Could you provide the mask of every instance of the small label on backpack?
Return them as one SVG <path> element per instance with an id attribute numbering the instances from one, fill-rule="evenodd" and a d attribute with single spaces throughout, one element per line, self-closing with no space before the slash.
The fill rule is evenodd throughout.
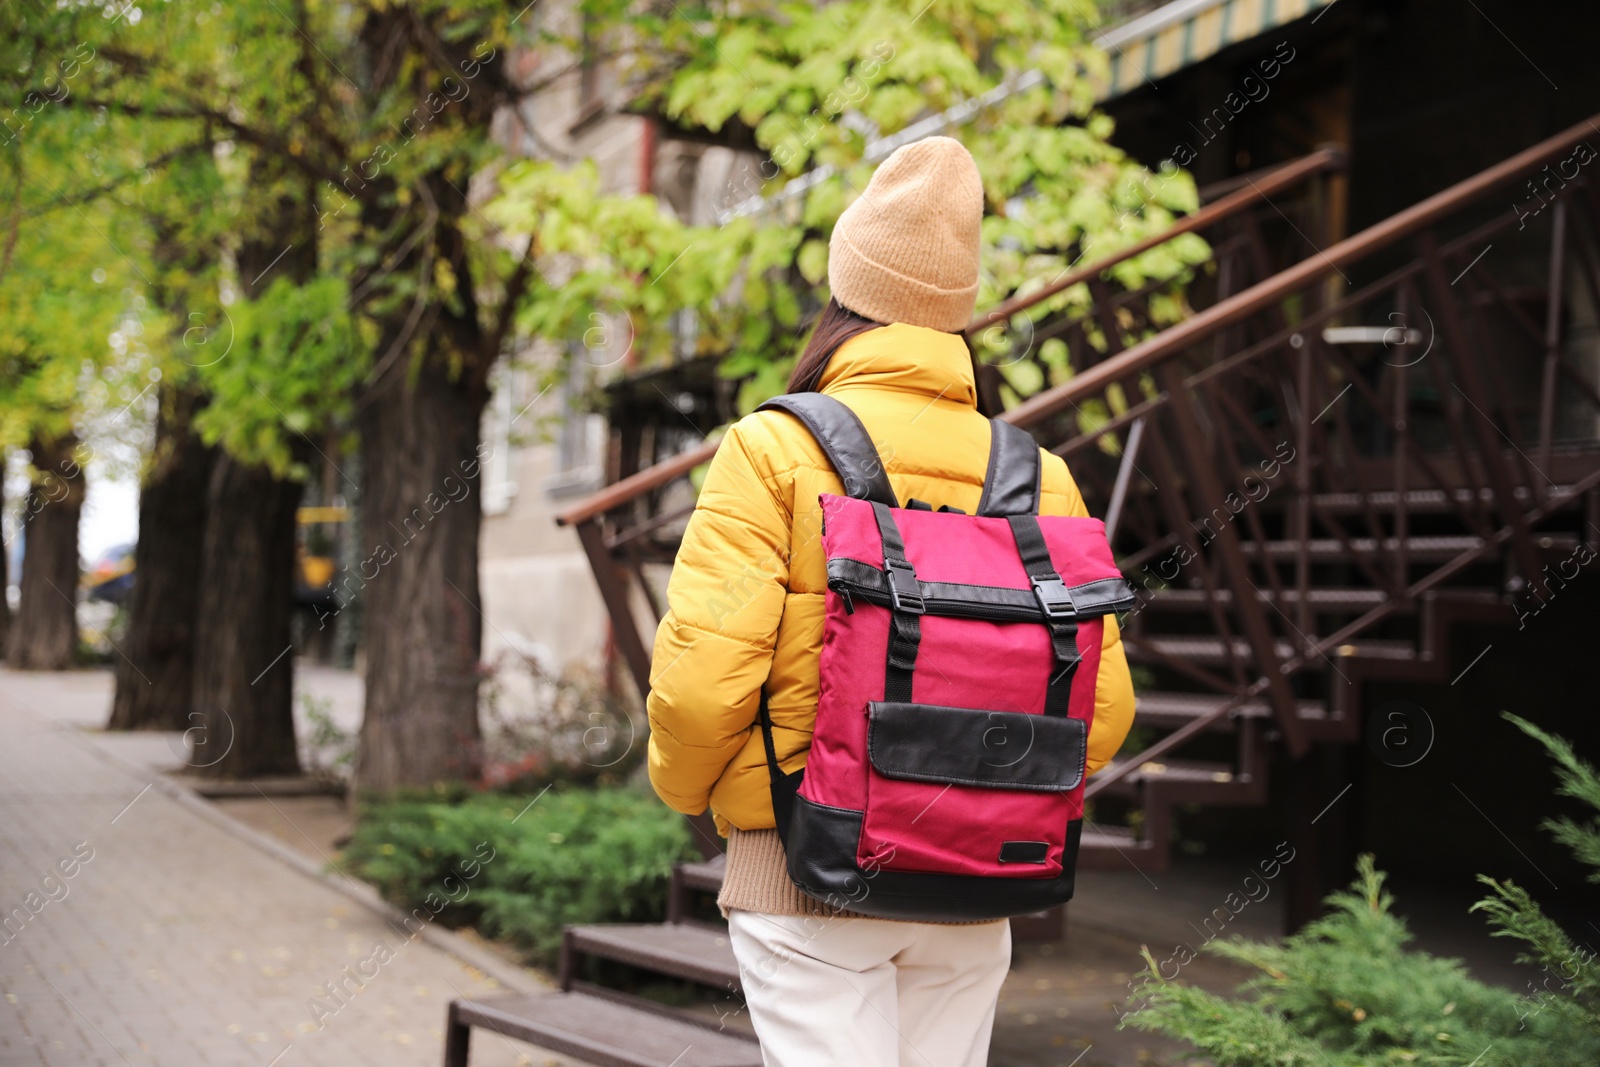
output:
<path id="1" fill-rule="evenodd" d="M 998 858 L 1000 863 L 1019 863 L 1044 864 L 1050 847 L 1048 842 L 1038 841 L 1008 841 L 1002 843 Z"/>

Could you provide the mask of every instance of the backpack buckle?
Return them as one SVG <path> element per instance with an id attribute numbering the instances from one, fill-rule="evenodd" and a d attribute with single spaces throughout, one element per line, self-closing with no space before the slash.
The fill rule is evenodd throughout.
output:
<path id="1" fill-rule="evenodd" d="M 1047 617 L 1052 619 L 1069 618 L 1075 617 L 1077 613 L 1070 591 L 1057 574 L 1046 577 L 1030 577 L 1034 594 Z"/>
<path id="2" fill-rule="evenodd" d="M 893 611 L 922 616 L 926 611 L 925 602 L 920 592 L 920 586 L 913 567 L 909 562 L 902 559 L 886 559 L 884 564 Z"/>

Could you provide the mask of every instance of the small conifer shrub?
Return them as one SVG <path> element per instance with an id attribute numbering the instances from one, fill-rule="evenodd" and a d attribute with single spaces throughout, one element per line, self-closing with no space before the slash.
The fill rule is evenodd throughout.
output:
<path id="1" fill-rule="evenodd" d="M 1187 1041 L 1222 1067 L 1385 1067 L 1407 1063 L 1427 1067 L 1594 1067 L 1600 1063 L 1600 964 L 1590 946 L 1595 939 L 1569 933 L 1547 916 L 1525 890 L 1511 882 L 1479 876 L 1492 892 L 1472 909 L 1483 912 L 1497 935 L 1525 942 L 1519 961 L 1539 966 L 1544 980 L 1525 992 L 1488 985 L 1471 977 L 1461 963 L 1407 948 L 1412 936 L 1398 915 L 1371 856 L 1362 856 L 1353 885 L 1328 897 L 1328 914 L 1278 943 L 1260 943 L 1238 938 L 1213 941 L 1203 949 L 1256 971 L 1233 999 L 1162 979 L 1151 955 L 1122 1024 Z M 1592 870 L 1588 880 L 1600 883 L 1600 775 L 1564 741 L 1509 713 L 1505 717 L 1545 746 L 1557 763 L 1558 793 L 1580 800 L 1596 813 L 1586 820 L 1548 819 L 1543 825 Z"/>

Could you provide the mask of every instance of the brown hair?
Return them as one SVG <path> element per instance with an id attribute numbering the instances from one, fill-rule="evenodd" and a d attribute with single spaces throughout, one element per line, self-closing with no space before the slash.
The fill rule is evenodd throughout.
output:
<path id="1" fill-rule="evenodd" d="M 858 335 L 883 325 L 847 309 L 831 297 L 818 317 L 807 345 L 798 359 L 788 382 L 788 393 L 816 391 L 835 351 L 845 342 Z"/>

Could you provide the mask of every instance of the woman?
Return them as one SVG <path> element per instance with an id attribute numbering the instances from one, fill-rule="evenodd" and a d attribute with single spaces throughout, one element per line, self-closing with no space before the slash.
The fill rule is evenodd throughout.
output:
<path id="1" fill-rule="evenodd" d="M 710 811 L 728 840 L 726 879 L 719 898 L 740 967 L 744 992 L 768 1064 L 972 1065 L 985 1063 L 998 992 L 1010 961 L 1009 923 L 930 924 L 856 917 L 805 895 L 789 880 L 771 806 L 757 705 L 766 692 L 780 762 L 786 773 L 804 765 L 815 717 L 826 582 L 818 494 L 844 492 L 825 455 L 801 423 L 782 411 L 751 414 L 728 431 L 708 473 L 671 577 L 668 612 L 657 634 L 649 700 L 651 781 L 665 802 L 686 814 Z M 971 155 L 953 139 L 935 136 L 900 148 L 878 169 L 864 193 L 841 215 L 830 241 L 829 280 L 833 295 L 788 383 L 791 392 L 822 391 L 851 407 L 873 437 L 897 497 L 975 511 L 985 477 L 991 430 L 978 411 L 971 359 L 960 332 L 972 317 L 978 285 L 982 184 Z M 1115 620 L 1107 620 L 1088 755 L 1089 773 L 1111 760 L 1132 722 L 1133 694 Z M 1086 515 L 1085 505 L 1061 458 L 1043 453 L 1041 514 Z"/>

